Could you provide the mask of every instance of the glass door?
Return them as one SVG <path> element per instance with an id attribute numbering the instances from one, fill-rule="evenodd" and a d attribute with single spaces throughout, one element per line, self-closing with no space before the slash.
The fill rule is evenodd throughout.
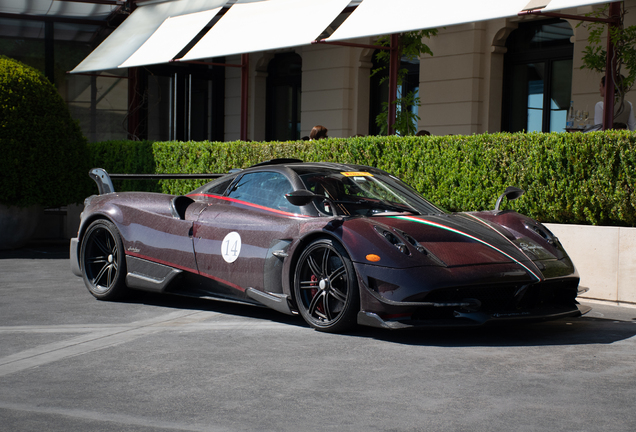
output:
<path id="1" fill-rule="evenodd" d="M 502 116 L 502 130 L 512 132 L 526 131 L 561 132 L 565 130 L 566 119 L 571 97 L 573 45 L 570 41 L 572 31 L 568 23 L 564 21 L 545 20 L 531 23 L 521 23 L 518 29 L 511 33 L 506 45 L 508 50 L 504 60 L 504 92 Z"/>

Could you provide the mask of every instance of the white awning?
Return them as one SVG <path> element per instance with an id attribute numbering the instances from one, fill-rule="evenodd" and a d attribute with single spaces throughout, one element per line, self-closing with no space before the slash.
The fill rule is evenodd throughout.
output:
<path id="1" fill-rule="evenodd" d="M 572 7 L 606 3 L 610 0 L 486 0 L 459 0 L 451 1 L 429 0 L 364 0 L 351 14 L 344 22 L 326 41 L 332 41 L 399 33 L 423 29 L 438 28 L 454 25 L 515 16 L 529 5 L 540 7 L 546 5 L 542 10 L 551 12 Z"/>
<path id="2" fill-rule="evenodd" d="M 214 17 L 224 5 L 232 5 L 213 27 L 181 60 L 193 60 L 298 46 L 310 44 L 351 4 L 351 0 L 234 0 L 155 0 L 140 6 L 101 44 L 71 72 L 87 72 L 168 62 L 178 54 Z M 327 40 L 332 41 L 396 33 L 515 16 L 528 7 L 538 7 L 547 12 L 582 6 L 610 2 L 606 0 L 456 0 L 452 2 L 436 0 L 363 0 Z"/>
<path id="3" fill-rule="evenodd" d="M 169 18 L 206 11 L 211 11 L 221 7 L 226 4 L 228 0 L 174 0 L 165 2 L 156 2 L 138 7 L 133 13 L 82 62 L 70 73 L 99 71 L 117 68 L 134 54 L 161 26 Z M 181 42 L 185 39 L 174 33 L 173 37 Z M 185 41 L 177 53 L 192 39 Z M 138 60 L 146 53 L 145 49 L 139 56 Z M 187 30 L 180 27 L 179 32 Z M 158 36 L 164 35 L 162 30 Z M 161 39 L 157 38 L 152 44 Z M 174 45 L 170 49 L 174 51 Z M 169 20 L 168 26 L 172 23 Z"/>
<path id="4" fill-rule="evenodd" d="M 167 18 L 145 43 L 130 57 L 122 64 L 118 67 L 134 67 L 144 65 L 156 64 L 169 62 L 172 59 L 208 24 L 221 9 L 220 7 L 211 10 Z"/>
<path id="5" fill-rule="evenodd" d="M 305 45 L 311 44 L 349 4 L 351 0 L 238 0 L 198 43 L 181 59 L 192 60 Z"/>

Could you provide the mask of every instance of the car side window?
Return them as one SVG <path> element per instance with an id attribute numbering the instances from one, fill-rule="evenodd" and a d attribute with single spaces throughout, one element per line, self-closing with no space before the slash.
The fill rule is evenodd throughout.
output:
<path id="1" fill-rule="evenodd" d="M 284 175 L 274 172 L 258 172 L 244 174 L 234 185 L 227 196 L 240 200 L 270 208 L 284 211 L 292 213 L 300 214 L 300 208 L 289 203 L 285 197 L 286 194 L 294 190 L 290 182 Z"/>
<path id="2" fill-rule="evenodd" d="M 209 189 L 207 189 L 206 193 L 211 194 L 218 195 L 222 195 L 233 180 L 233 178 L 212 185 Z"/>

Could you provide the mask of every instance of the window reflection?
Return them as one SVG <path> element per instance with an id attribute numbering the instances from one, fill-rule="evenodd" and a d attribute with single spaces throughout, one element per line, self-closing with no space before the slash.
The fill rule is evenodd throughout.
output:
<path id="1" fill-rule="evenodd" d="M 569 41 L 573 33 L 571 27 L 567 22 L 559 20 L 545 20 L 538 22 L 520 23 L 519 28 L 511 33 L 506 44 L 507 52 L 504 58 L 504 92 L 502 116 L 502 130 L 511 132 L 528 131 L 540 131 L 544 132 L 564 131 L 571 95 L 573 44 Z"/>

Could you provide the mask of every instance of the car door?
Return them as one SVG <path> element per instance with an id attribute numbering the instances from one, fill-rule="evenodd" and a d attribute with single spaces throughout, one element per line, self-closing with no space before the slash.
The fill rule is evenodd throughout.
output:
<path id="1" fill-rule="evenodd" d="M 283 256 L 292 239 L 297 236 L 299 223 L 305 216 L 300 215 L 300 209 L 288 203 L 284 195 L 293 190 L 292 184 L 282 173 L 268 171 L 247 173 L 238 178 L 226 196 L 209 196 L 209 205 L 196 222 L 194 228 L 194 248 L 200 274 L 215 281 L 214 288 L 218 294 L 245 299 L 245 289 L 251 288 L 273 292 L 281 292 L 281 275 Z"/>
<path id="2" fill-rule="evenodd" d="M 146 199 L 140 207 L 127 206 L 125 210 L 126 217 L 124 223 L 119 226 L 125 240 L 125 247 L 127 256 L 146 260 L 194 273 L 198 271 L 196 265 L 192 241 L 193 223 L 203 208 L 207 207 L 206 203 L 193 202 L 184 210 L 183 218 L 170 212 L 171 201 L 174 202 L 174 198 L 169 195 L 158 195 Z"/>

